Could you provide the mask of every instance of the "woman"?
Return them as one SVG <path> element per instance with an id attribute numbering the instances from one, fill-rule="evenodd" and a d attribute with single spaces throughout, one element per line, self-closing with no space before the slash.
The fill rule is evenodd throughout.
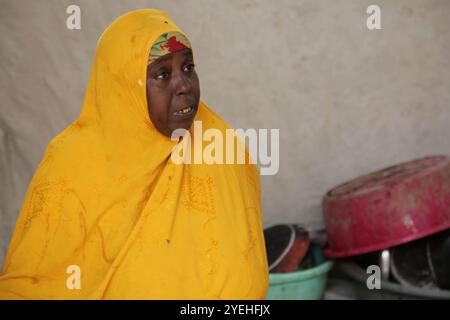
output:
<path id="1" fill-rule="evenodd" d="M 189 40 L 164 12 L 147 9 L 130 12 L 120 17 L 109 26 L 99 40 L 82 111 L 79 118 L 51 141 L 29 186 L 9 248 L 0 281 L 0 298 L 30 299 L 264 299 L 268 283 L 268 274 L 263 233 L 258 170 L 254 165 L 175 164 L 170 157 L 176 143 L 169 137 L 177 129 L 188 129 L 192 135 L 192 120 L 201 121 L 203 129 L 215 128 L 223 132 L 229 127 L 199 99 L 200 91 Z"/>

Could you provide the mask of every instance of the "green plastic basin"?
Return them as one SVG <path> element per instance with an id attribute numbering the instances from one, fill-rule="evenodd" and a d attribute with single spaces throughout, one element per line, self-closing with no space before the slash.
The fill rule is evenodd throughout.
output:
<path id="1" fill-rule="evenodd" d="M 309 269 L 286 273 L 273 273 L 269 274 L 269 286 L 266 298 L 268 300 L 316 300 L 322 298 L 325 288 L 328 273 L 334 262 L 326 260 L 319 245 L 312 244 L 309 250 L 313 250 L 314 259 L 318 262 L 317 266 Z"/>

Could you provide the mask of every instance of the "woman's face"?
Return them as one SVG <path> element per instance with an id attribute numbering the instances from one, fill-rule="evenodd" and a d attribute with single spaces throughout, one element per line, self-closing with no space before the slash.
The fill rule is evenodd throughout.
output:
<path id="1" fill-rule="evenodd" d="M 185 49 L 177 52 L 165 55 L 150 64 L 147 69 L 147 100 L 148 110 L 151 120 L 160 133 L 170 137 L 173 131 L 180 128 L 189 129 L 197 112 L 200 96 L 199 80 L 196 72 L 191 49 Z"/>

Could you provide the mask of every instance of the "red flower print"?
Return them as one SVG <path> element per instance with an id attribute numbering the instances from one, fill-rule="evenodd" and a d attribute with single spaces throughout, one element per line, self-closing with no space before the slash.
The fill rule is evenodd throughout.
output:
<path id="1" fill-rule="evenodd" d="M 161 48 L 169 50 L 170 53 L 176 52 L 184 49 L 188 48 L 187 46 L 177 40 L 175 36 L 172 36 L 167 40 L 167 44 L 161 45 Z"/>

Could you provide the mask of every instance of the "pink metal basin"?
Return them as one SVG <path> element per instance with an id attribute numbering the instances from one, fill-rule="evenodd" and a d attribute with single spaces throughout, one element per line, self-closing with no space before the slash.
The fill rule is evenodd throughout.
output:
<path id="1" fill-rule="evenodd" d="M 324 251 L 325 255 L 332 258 L 346 257 L 381 250 L 404 243 L 450 228 L 450 159 L 445 156 L 432 156 L 400 164 L 360 177 L 339 186 L 327 192 L 323 199 L 323 211 L 328 239 L 328 244 Z"/>

